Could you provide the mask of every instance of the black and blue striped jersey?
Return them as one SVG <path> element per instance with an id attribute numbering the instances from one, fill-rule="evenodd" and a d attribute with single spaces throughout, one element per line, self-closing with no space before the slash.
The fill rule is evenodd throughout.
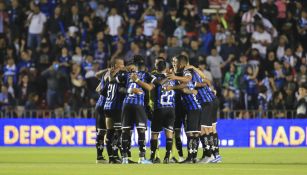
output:
<path id="1" fill-rule="evenodd" d="M 174 90 L 168 91 L 163 91 L 164 87 L 169 86 L 175 86 L 176 84 L 177 83 L 173 80 L 168 80 L 162 84 L 161 85 L 158 81 L 164 80 L 166 77 L 164 74 L 156 73 L 152 75 L 155 77 L 156 77 L 157 83 L 153 83 L 155 84 L 155 88 L 153 93 L 154 99 L 154 109 L 165 108 L 174 108 L 175 106 L 175 92 Z"/>
<path id="2" fill-rule="evenodd" d="M 153 83 L 155 79 L 155 77 L 146 72 L 142 71 L 137 71 L 139 72 L 124 72 L 120 74 L 116 77 L 118 83 L 119 82 L 125 83 L 125 86 L 128 92 L 125 97 L 124 100 L 124 104 L 131 104 L 144 106 L 144 104 L 145 90 L 139 85 L 130 78 L 132 73 L 136 73 L 141 82 L 142 81 L 148 83 Z M 143 91 L 143 93 L 139 94 L 129 93 L 134 87 Z"/>
<path id="3" fill-rule="evenodd" d="M 201 109 L 201 106 L 196 96 L 197 95 L 192 94 L 188 94 L 182 93 L 182 100 L 183 104 L 187 111 L 196 110 Z M 190 70 L 186 70 L 183 72 L 183 76 L 192 76 L 192 80 L 193 79 L 193 75 L 191 71 Z M 187 88 L 191 90 L 195 89 L 195 85 L 194 85 L 193 81 L 191 81 L 187 84 Z"/>
<path id="4" fill-rule="evenodd" d="M 118 110 L 122 108 L 122 104 L 126 94 L 120 92 L 120 88 L 124 86 L 123 84 L 115 82 L 111 82 L 107 81 L 106 84 L 106 101 L 104 106 L 104 110 Z M 122 72 L 118 72 L 115 76 L 115 77 L 119 74 L 124 73 Z"/>
<path id="5" fill-rule="evenodd" d="M 198 90 L 197 96 L 198 102 L 202 104 L 208 102 L 212 102 L 216 97 L 214 93 L 212 91 L 209 86 L 204 86 L 206 87 L 196 88 L 197 92 Z M 198 73 L 193 70 L 189 69 L 189 70 L 192 74 L 192 82 L 193 82 L 195 86 L 196 84 L 197 83 L 203 83 L 203 81 L 201 77 Z"/>
<path id="6" fill-rule="evenodd" d="M 100 94 L 100 95 L 96 103 L 96 107 L 104 107 L 106 99 L 105 96 Z M 105 86 L 105 81 L 103 77 L 102 77 L 100 81 L 100 92 L 102 92 Z"/>

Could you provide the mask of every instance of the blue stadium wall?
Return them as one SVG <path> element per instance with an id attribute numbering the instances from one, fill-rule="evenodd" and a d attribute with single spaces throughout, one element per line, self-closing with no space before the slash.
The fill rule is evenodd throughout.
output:
<path id="1" fill-rule="evenodd" d="M 95 142 L 95 119 L 0 119 L 0 146 L 26 146 L 30 147 L 41 146 L 45 146 L 50 147 L 54 146 L 59 147 L 73 147 L 94 146 Z M 271 120 L 265 119 L 263 120 L 219 120 L 218 123 L 219 138 L 221 147 L 307 147 L 307 119 L 285 120 Z M 134 130 L 132 137 L 132 144 L 136 146 L 137 140 L 137 135 Z M 165 139 L 164 134 L 161 134 L 160 139 L 160 145 L 165 147 Z M 150 133 L 150 126 L 146 133 L 147 146 L 149 145 Z M 186 139 L 185 134 L 182 133 L 182 138 L 185 145 L 186 143 Z"/>

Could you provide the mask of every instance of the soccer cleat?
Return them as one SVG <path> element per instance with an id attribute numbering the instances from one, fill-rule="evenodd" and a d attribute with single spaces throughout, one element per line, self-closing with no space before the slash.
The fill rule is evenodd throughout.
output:
<path id="1" fill-rule="evenodd" d="M 161 163 L 160 157 L 159 159 L 158 157 L 154 159 L 150 159 L 150 160 L 153 164 L 157 164 Z"/>
<path id="2" fill-rule="evenodd" d="M 170 162 L 169 158 L 164 158 L 163 163 L 165 164 L 169 164 Z"/>
<path id="3" fill-rule="evenodd" d="M 136 164 L 138 163 L 130 159 L 128 159 L 128 163 L 131 164 Z"/>
<path id="4" fill-rule="evenodd" d="M 101 156 L 97 158 L 96 163 L 99 164 L 97 163 L 106 164 L 109 162 L 102 156 Z"/>
<path id="5" fill-rule="evenodd" d="M 121 164 L 122 162 L 122 160 L 118 157 L 117 157 L 112 160 L 112 164 Z"/>
<path id="6" fill-rule="evenodd" d="M 215 159 L 213 155 L 212 155 L 209 157 L 205 156 L 205 157 L 198 161 L 198 163 L 205 164 L 210 163 Z"/>
<path id="7" fill-rule="evenodd" d="M 125 158 L 122 158 L 122 164 L 129 164 L 129 159 L 127 157 L 123 157 Z"/>
<path id="8" fill-rule="evenodd" d="M 150 160 L 146 160 L 144 157 L 140 157 L 142 158 L 139 158 L 138 164 L 153 164 Z"/>
<path id="9" fill-rule="evenodd" d="M 169 161 L 169 163 L 178 163 L 178 160 L 174 157 L 172 157 Z"/>
<path id="10" fill-rule="evenodd" d="M 222 157 L 220 155 L 216 155 L 214 160 L 213 160 L 209 163 L 221 163 L 222 161 Z"/>
<path id="11" fill-rule="evenodd" d="M 180 163 L 184 161 L 185 160 L 184 157 L 180 157 L 179 155 L 178 162 L 179 163 Z"/>
<path id="12" fill-rule="evenodd" d="M 194 163 L 192 158 L 188 158 L 183 161 L 179 163 L 181 164 L 193 164 Z"/>

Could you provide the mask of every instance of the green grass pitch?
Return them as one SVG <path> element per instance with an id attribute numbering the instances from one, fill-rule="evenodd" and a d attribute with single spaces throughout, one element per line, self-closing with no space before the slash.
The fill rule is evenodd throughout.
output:
<path id="1" fill-rule="evenodd" d="M 219 164 L 169 164 L 137 165 L 138 164 L 123 165 L 95 164 L 95 148 L 22 148 L 2 147 L 0 150 L 0 175 L 97 175 L 184 175 L 242 175 L 307 175 L 307 148 L 279 148 L 255 149 L 243 148 L 231 149 L 229 148 L 221 149 L 221 154 L 223 157 L 223 163 Z M 134 160 L 137 160 L 137 149 L 133 149 Z M 160 149 L 160 158 L 164 154 L 164 150 Z"/>

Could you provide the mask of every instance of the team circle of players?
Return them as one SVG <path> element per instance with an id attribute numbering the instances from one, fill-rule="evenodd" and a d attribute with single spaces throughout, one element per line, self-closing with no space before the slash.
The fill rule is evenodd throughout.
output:
<path id="1" fill-rule="evenodd" d="M 129 64 L 125 66 L 122 59 L 115 59 L 112 63 L 111 68 L 99 71 L 96 75 L 102 80 L 96 90 L 101 94 L 96 104 L 97 122 L 97 137 L 96 141 L 97 157 L 97 163 L 109 163 L 122 164 L 137 163 L 142 164 L 161 163 L 160 159 L 157 155 L 159 134 L 164 128 L 166 139 L 166 151 L 163 163 L 217 163 L 221 162 L 221 157 L 219 154 L 218 137 L 216 127 L 218 101 L 211 83 L 199 69 L 190 65 L 188 57 L 180 55 L 173 58 L 171 68 L 167 68 L 167 62 L 162 58 L 157 58 L 155 64 L 155 69 L 150 73 L 146 71 L 146 68 L 142 57 L 137 54 Z M 134 126 L 136 127 L 138 135 L 139 157 L 139 161 L 135 162 L 131 160 L 131 133 Z M 145 138 L 145 134 L 148 119 L 151 119 L 151 138 L 150 142 L 151 154 L 150 159 L 145 158 L 146 147 Z M 180 135 L 182 125 L 184 127 L 187 138 L 187 147 L 188 155 L 186 159 L 183 158 L 183 151 Z M 173 137 L 175 137 L 175 144 L 179 156 L 178 160 L 171 156 L 171 152 L 173 143 Z M 203 144 L 203 153 L 202 158 L 198 160 L 197 157 L 199 142 Z M 109 160 L 108 162 L 103 156 L 103 151 L 105 142 Z"/>

